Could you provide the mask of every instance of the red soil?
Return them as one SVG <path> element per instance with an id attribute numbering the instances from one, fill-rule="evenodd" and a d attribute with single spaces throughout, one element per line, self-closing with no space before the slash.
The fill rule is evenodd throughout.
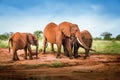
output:
<path id="1" fill-rule="evenodd" d="M 35 59 L 35 55 L 33 60 L 25 60 L 24 57 L 24 53 L 22 50 L 18 51 L 18 55 L 20 59 L 19 61 L 12 61 L 12 55 L 14 54 L 8 52 L 8 49 L 0 49 L 0 80 L 7 80 L 5 79 L 12 80 L 49 80 L 120 80 L 120 55 L 116 55 L 108 54 L 110 55 L 104 54 L 91 54 L 87 59 L 83 59 L 84 54 L 80 54 L 81 57 L 80 57 L 76 59 L 70 59 L 62 54 L 62 58 L 60 59 L 56 59 L 56 53 L 47 53 L 45 54 L 39 53 L 39 59 Z M 55 64 L 58 64 L 58 66 L 55 66 Z"/>

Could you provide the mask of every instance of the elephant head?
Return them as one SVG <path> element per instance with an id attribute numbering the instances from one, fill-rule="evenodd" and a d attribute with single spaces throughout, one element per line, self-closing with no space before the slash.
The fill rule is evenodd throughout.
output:
<path id="1" fill-rule="evenodd" d="M 38 44 L 39 46 L 38 40 L 36 36 L 31 34 L 32 33 L 28 33 L 27 35 L 27 39 L 28 43 L 36 46 L 36 56 L 38 53 Z"/>
<path id="2" fill-rule="evenodd" d="M 82 39 L 80 31 L 80 29 L 79 29 L 77 24 L 73 24 L 69 22 L 61 22 L 63 23 L 59 24 L 59 28 L 65 36 L 70 37 L 74 36 L 78 41 L 85 49 L 89 49 L 85 44 Z"/>

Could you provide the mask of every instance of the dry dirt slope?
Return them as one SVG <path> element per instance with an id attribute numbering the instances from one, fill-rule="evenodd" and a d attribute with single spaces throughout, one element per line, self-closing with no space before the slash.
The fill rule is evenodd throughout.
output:
<path id="1" fill-rule="evenodd" d="M 93 54 L 88 58 L 84 60 L 83 57 L 84 54 L 79 54 L 82 56 L 76 59 L 70 59 L 62 55 L 62 58 L 60 59 L 56 59 L 55 53 L 51 53 L 43 54 L 39 53 L 39 59 L 28 60 L 24 60 L 24 53 L 21 49 L 21 51 L 18 51 L 18 56 L 19 54 L 20 61 L 12 61 L 12 53 L 8 53 L 8 49 L 0 49 L 0 80 L 2 79 L 3 80 L 120 80 L 120 55 L 111 55 L 97 54 Z M 35 59 L 35 56 L 34 57 Z"/>

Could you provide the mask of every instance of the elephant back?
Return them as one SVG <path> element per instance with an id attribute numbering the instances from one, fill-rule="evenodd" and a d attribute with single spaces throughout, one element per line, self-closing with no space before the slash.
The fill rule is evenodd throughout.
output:
<path id="1" fill-rule="evenodd" d="M 57 25 L 58 24 L 56 24 L 52 22 L 48 24 L 47 24 L 43 32 L 44 37 L 46 38 L 48 42 L 52 43 L 56 43 L 56 37 L 58 32 L 59 32 L 58 28 L 59 29 Z"/>
<path id="2" fill-rule="evenodd" d="M 92 37 L 91 33 L 87 30 L 83 30 L 85 31 L 81 31 L 81 35 L 84 42 L 89 48 L 92 46 Z"/>
<path id="3" fill-rule="evenodd" d="M 81 33 L 82 39 L 84 37 L 86 39 L 92 39 L 92 35 L 91 34 L 88 30 L 83 30 L 85 31 L 81 31 Z"/>
<path id="4" fill-rule="evenodd" d="M 13 48 L 14 47 L 18 48 L 16 49 L 21 49 L 25 47 L 27 42 L 26 41 L 26 34 L 17 32 L 14 34 L 13 34 L 12 38 L 11 36 Z"/>
<path id="5" fill-rule="evenodd" d="M 49 32 L 54 31 L 54 28 L 58 27 L 56 26 L 58 25 L 52 22 L 48 24 L 47 24 L 43 32 L 45 34 Z"/>

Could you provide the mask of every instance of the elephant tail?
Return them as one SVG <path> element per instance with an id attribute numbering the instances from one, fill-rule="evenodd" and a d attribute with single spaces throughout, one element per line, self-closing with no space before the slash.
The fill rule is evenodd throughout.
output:
<path id="1" fill-rule="evenodd" d="M 12 38 L 10 38 L 8 42 L 9 52 L 10 54 L 10 49 L 11 51 L 10 46 L 10 45 L 12 42 Z"/>
<path id="2" fill-rule="evenodd" d="M 96 52 L 96 50 L 92 49 L 89 50 L 92 51 Z"/>

